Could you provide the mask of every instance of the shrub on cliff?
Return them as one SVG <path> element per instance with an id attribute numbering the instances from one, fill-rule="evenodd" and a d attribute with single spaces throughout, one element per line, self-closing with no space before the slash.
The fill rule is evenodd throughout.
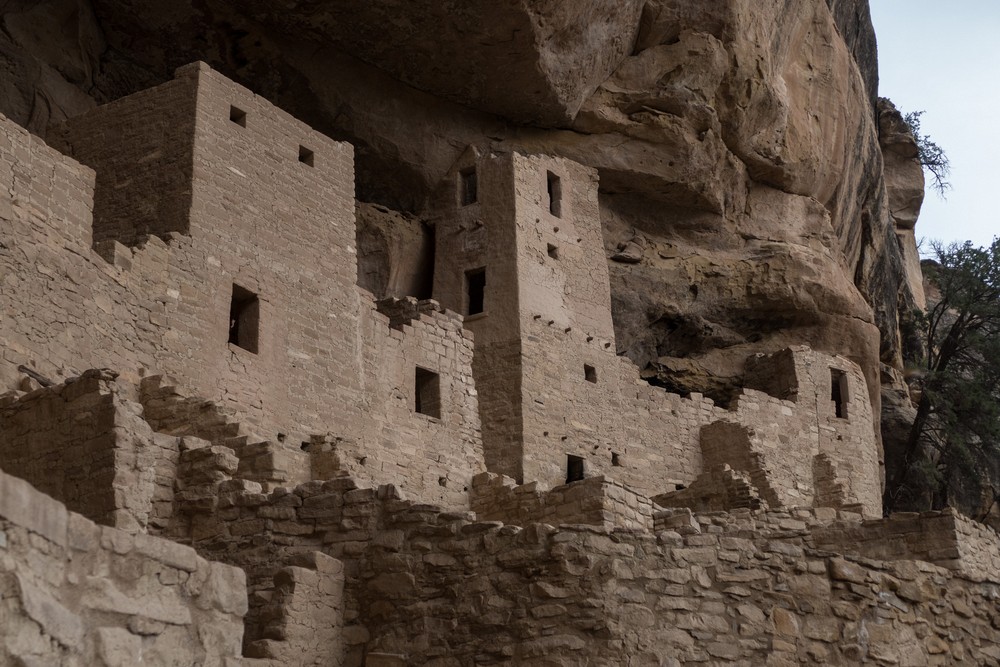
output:
<path id="1" fill-rule="evenodd" d="M 921 133 L 920 119 L 925 111 L 914 111 L 904 115 L 903 120 L 912 133 L 917 146 L 918 154 L 917 156 L 922 166 L 932 177 L 931 188 L 937 192 L 939 196 L 943 197 L 945 192 L 952 187 L 947 179 L 950 173 L 950 162 L 944 150 L 927 135 Z"/>
<path id="2" fill-rule="evenodd" d="M 906 507 L 914 509 L 939 508 L 951 504 L 971 514 L 983 507 L 983 489 L 988 489 L 987 503 L 1000 496 L 1000 237 L 987 248 L 977 247 L 968 242 L 946 246 L 935 244 L 933 248 L 937 261 L 924 268 L 932 288 L 928 311 L 919 318 L 926 356 L 921 362 L 923 375 L 916 415 L 901 456 L 887 463 L 887 479 L 884 503 L 886 513 Z"/>

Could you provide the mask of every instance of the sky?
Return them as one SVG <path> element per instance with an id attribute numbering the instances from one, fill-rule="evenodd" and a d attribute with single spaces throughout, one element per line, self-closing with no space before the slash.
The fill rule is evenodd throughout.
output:
<path id="1" fill-rule="evenodd" d="M 922 110 L 921 130 L 943 149 L 951 162 L 951 187 L 944 200 L 928 188 L 915 231 L 918 238 L 948 242 L 970 240 L 977 245 L 988 245 L 1000 232 L 1000 199 L 992 196 L 1000 192 L 1000 7 L 1000 0 L 870 0 L 872 18 L 877 38 L 879 57 L 879 96 L 890 98 L 903 113 Z M 921 252 L 929 253 L 926 241 Z"/>

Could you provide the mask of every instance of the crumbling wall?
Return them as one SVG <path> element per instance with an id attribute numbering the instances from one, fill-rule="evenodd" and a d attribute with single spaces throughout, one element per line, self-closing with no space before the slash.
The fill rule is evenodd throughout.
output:
<path id="1" fill-rule="evenodd" d="M 142 418 L 140 405 L 128 400 L 127 388 L 116 383 L 114 373 L 92 370 L 66 383 L 38 389 L 20 396 L 10 395 L 0 409 L 0 461 L 7 472 L 25 480 L 93 521 L 133 532 L 164 526 L 169 519 L 173 488 L 173 476 L 169 461 L 176 458 L 176 439 L 157 437 Z"/>
<path id="2" fill-rule="evenodd" d="M 342 624 L 343 620 L 343 568 L 340 562 L 319 552 L 299 553 L 292 559 L 293 563 L 279 570 L 275 576 L 272 590 L 258 590 L 256 595 L 268 598 L 257 619 L 262 627 L 253 629 L 253 636 L 262 637 L 249 643 L 245 651 L 247 657 L 266 659 L 265 661 L 247 661 L 247 666 L 321 665 L 337 667 L 343 664 Z"/>
<path id="3" fill-rule="evenodd" d="M 761 494 L 748 472 L 733 470 L 729 464 L 711 465 L 689 486 L 655 496 L 651 499 L 654 504 L 663 508 L 687 508 L 698 512 L 721 511 L 731 511 L 737 509 L 749 509 L 756 510 L 768 507 L 768 501 Z"/>
<path id="4" fill-rule="evenodd" d="M 701 444 L 706 466 L 729 464 L 735 469 L 750 473 L 760 491 L 772 506 L 836 506 L 860 504 L 868 516 L 881 515 L 879 451 L 874 420 L 863 375 L 857 366 L 844 358 L 830 356 L 801 347 L 793 347 L 771 355 L 756 355 L 748 360 L 746 370 L 751 385 L 761 389 L 744 389 L 733 402 L 729 416 L 702 429 Z"/>
<path id="5" fill-rule="evenodd" d="M 454 508 L 467 508 L 472 477 L 485 469 L 476 386 L 473 375 L 473 336 L 462 327 L 462 317 L 432 301 L 386 299 L 377 303 L 378 312 L 364 310 L 372 316 L 363 320 L 362 337 L 369 342 L 365 347 L 364 394 L 370 397 L 370 431 L 364 439 L 343 441 L 338 444 L 339 470 L 347 471 L 361 483 L 374 486 L 393 482 L 419 500 Z M 431 378 L 431 386 L 421 386 L 418 377 L 421 373 Z"/>
<path id="6" fill-rule="evenodd" d="M 653 529 L 653 504 L 649 499 L 614 481 L 602 476 L 592 477 L 545 491 L 539 489 L 537 483 L 518 485 L 511 478 L 491 473 L 485 473 L 474 477 L 470 493 L 470 507 L 480 521 L 500 521 L 522 527 L 532 523 L 544 523 L 553 525 L 570 524 L 583 524 L 615 528 L 649 531 Z"/>
<path id="7" fill-rule="evenodd" d="M 698 430 L 704 424 L 726 413 L 701 395 L 682 397 L 640 381 L 636 367 L 628 360 L 617 356 L 602 341 L 576 329 L 567 332 L 540 318 L 524 326 L 534 345 L 525 345 L 522 361 L 524 407 L 525 481 L 539 480 L 548 487 L 567 482 L 568 456 L 584 458 L 585 475 L 607 475 L 649 496 L 689 483 L 702 469 Z"/>
<path id="8" fill-rule="evenodd" d="M 908 560 L 889 562 L 836 556 L 812 542 L 817 531 L 834 521 L 861 523 L 860 513 L 834 509 L 693 514 L 685 509 L 657 513 L 655 533 L 590 526 L 506 525 L 403 500 L 393 488 L 357 489 L 347 478 L 264 494 L 224 481 L 218 512 L 203 514 L 194 545 L 247 569 L 251 580 L 266 581 L 274 564 L 295 551 L 319 549 L 343 561 L 345 578 L 344 648 L 346 665 L 363 665 L 366 658 L 391 656 L 400 664 L 432 664 L 443 656 L 457 662 L 490 660 L 511 663 L 542 659 L 568 665 L 601 659 L 615 665 L 622 655 L 656 664 L 719 662 L 857 664 L 867 661 L 913 664 L 986 663 L 1000 659 L 1000 613 L 993 602 L 1000 589 L 995 581 L 976 581 L 955 570 Z"/>
<path id="9" fill-rule="evenodd" d="M 144 535 L 133 535 L 108 527 L 100 527 L 20 480 L 0 472 L 0 663 L 19 665 L 167 665 L 188 664 L 221 665 L 241 657 L 242 618 L 247 608 L 244 576 L 240 569 L 204 560 L 192 548 Z"/>

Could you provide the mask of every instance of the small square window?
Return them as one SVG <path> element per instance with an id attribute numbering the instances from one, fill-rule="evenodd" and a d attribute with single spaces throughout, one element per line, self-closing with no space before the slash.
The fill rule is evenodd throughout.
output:
<path id="1" fill-rule="evenodd" d="M 306 147 L 299 145 L 299 162 L 307 165 L 313 168 L 314 164 L 314 152 Z"/>
<path id="2" fill-rule="evenodd" d="M 460 200 L 462 207 L 473 204 L 478 201 L 478 181 L 476 167 L 471 167 L 461 171 L 459 176 L 460 182 Z"/>
<path id="3" fill-rule="evenodd" d="M 229 321 L 229 331 L 228 342 L 255 354 L 259 352 L 259 332 L 260 308 L 258 296 L 252 292 L 234 283 L 232 292 Z"/>
<path id="4" fill-rule="evenodd" d="M 441 402 L 440 379 L 439 374 L 417 366 L 415 371 L 414 398 L 414 411 L 435 418 L 441 419 Z"/>
<path id="5" fill-rule="evenodd" d="M 586 381 L 592 383 L 597 383 L 597 376 L 596 369 L 593 365 L 585 364 L 584 367 L 584 376 Z"/>
<path id="6" fill-rule="evenodd" d="M 583 480 L 585 476 L 584 458 L 572 455 L 567 455 L 567 471 L 566 484 L 578 481 Z"/>
<path id="7" fill-rule="evenodd" d="M 611 460 L 612 466 L 617 467 L 621 467 L 621 459 L 619 454 L 613 451 L 611 455 Z"/>
<path id="8" fill-rule="evenodd" d="M 556 217 L 561 217 L 561 204 L 562 194 L 560 177 L 549 171 L 547 174 L 547 190 L 549 201 L 549 213 Z"/>
<path id="9" fill-rule="evenodd" d="M 547 244 L 547 253 L 550 258 L 559 260 L 559 251 L 558 247 L 552 244 Z"/>
<path id="10" fill-rule="evenodd" d="M 484 312 L 485 289 L 486 283 L 486 272 L 485 267 L 474 269 L 466 272 L 466 296 L 467 302 L 466 315 L 476 315 Z"/>
<path id="11" fill-rule="evenodd" d="M 246 127 L 247 121 L 247 113 L 235 106 L 230 106 L 230 121 L 242 127 Z"/>

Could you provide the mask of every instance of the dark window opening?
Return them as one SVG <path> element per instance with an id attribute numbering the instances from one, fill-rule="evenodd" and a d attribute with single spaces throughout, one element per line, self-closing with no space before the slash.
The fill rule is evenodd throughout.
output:
<path id="1" fill-rule="evenodd" d="M 260 310 L 258 295 L 234 283 L 232 292 L 229 322 L 229 335 L 228 342 L 253 353 L 258 353 Z"/>
<path id="2" fill-rule="evenodd" d="M 421 245 L 417 270 L 417 276 L 414 288 L 414 296 L 418 299 L 429 299 L 433 297 L 434 281 L 434 273 L 436 258 L 436 226 L 424 223 L 420 226 L 423 232 L 421 239 Z"/>
<path id="3" fill-rule="evenodd" d="M 612 452 L 611 458 L 612 466 L 616 467 L 620 467 L 621 465 L 620 455 L 616 452 Z"/>
<path id="4" fill-rule="evenodd" d="M 467 303 L 466 315 L 472 315 L 479 314 L 484 312 L 484 306 L 486 279 L 486 272 L 485 267 L 466 271 L 466 281 Z"/>
<path id="5" fill-rule="evenodd" d="M 847 408 L 847 403 L 849 399 L 848 390 L 847 376 L 843 371 L 836 369 L 831 369 L 831 399 L 834 404 L 835 417 L 847 419 L 848 415 Z"/>
<path id="6" fill-rule="evenodd" d="M 552 244 L 547 244 L 547 253 L 549 257 L 555 259 L 559 260 L 559 251 L 558 247 Z"/>
<path id="7" fill-rule="evenodd" d="M 593 366 L 585 363 L 584 368 L 584 372 L 586 381 L 593 383 L 597 383 L 597 377 L 596 368 Z"/>
<path id="8" fill-rule="evenodd" d="M 439 374 L 417 366 L 415 371 L 414 410 L 419 413 L 435 418 L 441 419 L 441 402 L 440 379 Z"/>
<path id="9" fill-rule="evenodd" d="M 571 455 L 567 455 L 567 473 L 566 484 L 578 481 L 583 480 L 585 475 L 584 459 L 581 457 Z"/>
<path id="10" fill-rule="evenodd" d="M 313 168 L 315 160 L 314 152 L 306 147 L 299 145 L 299 162 L 307 165 Z"/>
<path id="11" fill-rule="evenodd" d="M 561 200 L 562 196 L 561 187 L 561 179 L 550 171 L 547 174 L 547 188 L 549 200 L 549 212 L 556 217 L 561 217 Z"/>
<path id="12" fill-rule="evenodd" d="M 476 168 L 471 167 L 460 171 L 460 199 L 462 207 L 478 202 L 478 182 Z"/>
<path id="13" fill-rule="evenodd" d="M 246 112 L 234 106 L 230 106 L 230 121 L 242 127 L 246 127 L 247 121 L 247 116 Z"/>

